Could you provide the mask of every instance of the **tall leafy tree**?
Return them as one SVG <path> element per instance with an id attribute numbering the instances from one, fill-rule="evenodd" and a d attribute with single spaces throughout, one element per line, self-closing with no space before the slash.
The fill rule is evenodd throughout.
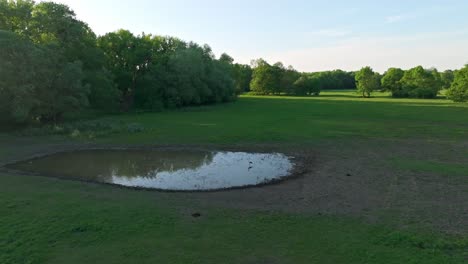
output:
<path id="1" fill-rule="evenodd" d="M 232 57 L 225 53 L 224 53 L 220 56 L 219 61 L 228 65 L 233 65 L 234 61 L 234 59 Z"/>
<path id="2" fill-rule="evenodd" d="M 309 76 L 305 74 L 304 74 L 296 80 L 294 84 L 295 88 L 295 95 L 301 96 L 306 95 L 311 95 L 318 96 L 320 93 L 320 87 L 317 82 L 317 77 L 313 76 Z"/>
<path id="3" fill-rule="evenodd" d="M 464 102 L 468 101 L 468 65 L 465 66 L 465 67 L 460 70 L 456 71 L 454 75 L 454 79 L 452 84 L 450 88 L 447 92 L 447 97 L 452 100 L 456 102 Z"/>
<path id="4" fill-rule="evenodd" d="M 351 72 L 347 72 L 340 70 L 336 70 L 332 71 L 328 71 L 308 73 L 312 77 L 313 77 L 320 87 L 320 90 L 339 90 L 352 89 L 356 89 L 355 73 Z"/>
<path id="5" fill-rule="evenodd" d="M 385 73 L 382 78 L 381 81 L 382 88 L 386 91 L 391 91 L 393 97 L 401 97 L 402 91 L 401 79 L 402 79 L 404 75 L 404 71 L 402 69 L 398 68 L 390 68 Z"/>
<path id="6" fill-rule="evenodd" d="M 0 88 L 0 111 L 10 118 L 20 122 L 31 120 L 56 121 L 65 113 L 85 107 L 90 103 L 93 108 L 112 110 L 119 106 L 126 111 L 136 108 L 158 110 L 167 107 L 177 107 L 235 100 L 236 86 L 239 92 L 247 90 L 251 77 L 251 69 L 233 65 L 233 58 L 224 53 L 218 61 L 208 45 L 201 46 L 193 42 L 187 43 L 177 38 L 142 34 L 136 36 L 125 30 L 110 33 L 98 38 L 85 23 L 77 19 L 75 13 L 68 6 L 51 2 L 36 3 L 29 0 L 0 0 L 0 28 L 9 32 L 3 34 L 0 67 L 0 71 L 3 77 Z M 20 78 L 14 73 L 23 73 Z"/>
<path id="7" fill-rule="evenodd" d="M 200 46 L 195 43 L 189 43 L 184 47 L 180 47 L 176 49 L 170 49 L 156 53 L 137 83 L 138 87 L 136 91 L 136 107 L 154 110 L 160 109 L 164 107 L 169 108 L 180 107 L 188 105 L 196 105 L 229 101 L 234 99 L 235 95 L 231 60 L 216 60 L 209 46 Z"/>
<path id="8" fill-rule="evenodd" d="M 0 0 L 0 27 L 9 31 L 14 32 L 32 41 L 36 44 L 54 50 L 54 53 L 60 54 L 61 61 L 56 63 L 73 63 L 77 61 L 81 61 L 84 77 L 83 81 L 91 88 L 90 100 L 93 107 L 110 109 L 115 107 L 119 95 L 113 83 L 113 78 L 105 68 L 105 58 L 103 52 L 96 46 L 96 37 L 87 24 L 77 19 L 75 13 L 68 6 L 51 2 L 43 2 L 36 4 L 32 1 L 26 0 L 8 1 L 10 0 Z"/>
<path id="9" fill-rule="evenodd" d="M 245 92 L 249 92 L 251 89 L 250 84 L 252 80 L 253 71 L 251 67 L 249 65 L 239 64 L 234 64 L 233 67 L 233 77 L 235 82 L 235 86 L 236 94 L 240 94 Z"/>
<path id="10" fill-rule="evenodd" d="M 253 65 L 252 80 L 250 85 L 251 89 L 254 93 L 259 94 L 265 95 L 272 94 L 278 90 L 279 83 L 279 79 L 277 73 L 277 69 L 273 66 L 269 64 L 263 59 L 260 59 L 252 62 Z"/>
<path id="11" fill-rule="evenodd" d="M 291 66 L 287 67 L 289 68 L 283 68 L 281 75 L 280 85 L 281 91 L 287 94 L 292 94 L 292 95 L 296 93 L 296 88 L 295 83 L 301 76 L 302 75 Z"/>
<path id="12" fill-rule="evenodd" d="M 371 67 L 365 67 L 360 70 L 360 71 L 356 73 L 356 80 L 358 92 L 362 94 L 364 98 L 365 97 L 370 97 L 373 91 L 378 90 L 380 87 L 380 80 L 378 75 L 373 71 Z"/>
<path id="13" fill-rule="evenodd" d="M 447 70 L 441 73 L 442 88 L 444 89 L 446 89 L 450 88 L 454 80 L 455 75 L 454 71 L 450 70 Z"/>
<path id="14" fill-rule="evenodd" d="M 135 92 L 137 88 L 138 79 L 142 76 L 152 61 L 153 55 L 153 44 L 149 35 L 134 36 L 130 31 L 124 30 L 120 30 L 115 32 L 109 33 L 103 36 L 98 39 L 98 46 L 103 50 L 107 60 L 107 66 L 115 77 L 115 82 L 122 95 L 121 102 L 122 108 L 125 112 L 132 108 L 134 100 Z"/>
<path id="15" fill-rule="evenodd" d="M 64 59 L 62 55 L 47 47 L 35 45 L 28 40 L 11 32 L 0 31 L 0 100 L 2 115 L 8 122 L 23 123 L 35 121 L 46 122 L 55 122 L 60 121 L 64 114 L 75 111 L 87 106 L 89 90 L 87 86 L 83 84 L 84 75 L 82 69 L 82 63 L 79 61 L 63 63 Z"/>
<path id="16" fill-rule="evenodd" d="M 17 1 L 9 0 L 0 0 L 0 29 L 14 32 L 20 34 L 27 35 L 28 30 L 30 26 L 32 18 L 32 11 L 35 5 L 34 1 L 30 0 L 15 0 Z"/>

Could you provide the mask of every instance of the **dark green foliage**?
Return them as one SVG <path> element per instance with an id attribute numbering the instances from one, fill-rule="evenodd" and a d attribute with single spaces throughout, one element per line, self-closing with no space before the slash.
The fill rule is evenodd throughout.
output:
<path id="1" fill-rule="evenodd" d="M 321 90 L 356 89 L 356 84 L 354 78 L 355 73 L 346 72 L 339 70 L 301 74 L 291 67 L 285 68 L 282 63 L 278 63 L 271 65 L 262 59 L 253 62 L 254 69 L 253 70 L 251 85 L 251 90 L 254 94 L 263 95 L 277 95 L 281 94 L 301 96 L 310 95 L 319 95 Z"/>
<path id="2" fill-rule="evenodd" d="M 35 121 L 46 122 L 60 120 L 65 113 L 78 110 L 88 105 L 89 88 L 83 84 L 84 75 L 81 61 L 66 62 L 64 56 L 52 49 L 35 45 L 28 40 L 10 32 L 0 31 L 0 91 L 1 115 L 5 122 L 23 123 Z"/>
<path id="3" fill-rule="evenodd" d="M 250 86 L 252 92 L 259 95 L 270 95 L 291 94 L 295 94 L 295 90 L 296 88 L 294 84 L 300 76 L 300 74 L 290 66 L 291 67 L 286 68 L 283 64 L 279 62 L 273 65 L 268 64 L 265 60 L 260 59 L 253 62 L 253 66 L 252 78 Z"/>
<path id="4" fill-rule="evenodd" d="M 287 67 L 289 68 L 282 68 L 280 86 L 281 84 L 281 91 L 289 95 L 297 95 L 296 87 L 295 83 L 301 76 L 301 74 L 295 70 L 292 66 Z"/>
<path id="5" fill-rule="evenodd" d="M 312 95 L 317 96 L 319 95 L 321 91 L 319 83 L 319 79 L 318 76 L 312 76 L 302 75 L 294 84 L 295 90 L 295 95 L 303 96 L 304 95 Z"/>
<path id="6" fill-rule="evenodd" d="M 31 0 L 20 0 L 16 1 L 6 0 L 0 0 L 0 29 L 3 30 L 12 31 L 18 33 L 26 33 L 30 23 L 32 19 L 32 10 L 35 3 Z"/>
<path id="7" fill-rule="evenodd" d="M 216 60 L 211 50 L 208 46 L 201 47 L 194 43 L 189 43 L 184 47 L 180 47 L 168 54 L 155 54 L 156 59 L 149 63 L 145 71 L 136 83 L 135 100 L 135 107 L 148 110 L 161 110 L 164 108 L 172 108 L 192 105 L 196 105 L 225 102 L 230 101 L 235 99 L 234 81 L 231 75 L 231 65 L 225 61 L 221 60 Z"/>
<path id="8" fill-rule="evenodd" d="M 99 74 L 94 74 L 86 72 L 85 80 L 91 87 L 90 91 L 89 100 L 90 104 L 93 108 L 110 112 L 114 112 L 115 110 L 119 109 L 119 105 L 121 96 L 121 91 L 117 89 L 114 80 L 114 76 L 110 71 L 106 69 L 102 69 Z"/>
<path id="9" fill-rule="evenodd" d="M 384 75 L 381 81 L 382 88 L 384 91 L 388 91 L 392 92 L 392 96 L 395 97 L 400 97 L 402 92 L 402 89 L 401 80 L 403 77 L 405 72 L 401 69 L 397 68 L 390 68 Z"/>
<path id="10" fill-rule="evenodd" d="M 147 69 L 152 60 L 152 43 L 149 41 L 151 36 L 141 35 L 143 36 L 135 36 L 130 32 L 126 30 L 120 30 L 116 32 L 106 34 L 98 39 L 98 46 L 103 50 L 107 60 L 107 66 L 115 77 L 115 82 L 117 87 L 120 91 L 122 96 L 121 101 L 123 110 L 126 111 L 130 110 L 133 106 L 136 87 L 138 80 Z"/>
<path id="11" fill-rule="evenodd" d="M 337 90 L 356 89 L 355 73 L 351 72 L 347 72 L 340 70 L 335 70 L 333 71 L 329 71 L 310 73 L 309 75 L 314 79 L 315 79 L 316 84 L 320 87 L 316 89 L 323 90 Z"/>
<path id="12" fill-rule="evenodd" d="M 87 24 L 77 19 L 75 14 L 68 6 L 51 2 L 16 1 L 0 0 L 0 28 L 12 34 L 2 33 L 2 40 L 9 39 L 2 42 L 1 80 L 0 111 L 5 114 L 0 118 L 9 122 L 23 122 L 32 121 L 47 122 L 58 121 L 65 113 L 87 107 L 108 111 L 120 109 L 127 111 L 139 108 L 150 110 L 230 101 L 235 99 L 235 89 L 248 89 L 244 84 L 251 81 L 247 71 L 238 72 L 234 70 L 233 59 L 226 55 L 217 60 L 208 46 L 201 47 L 196 44 L 184 42 L 176 38 L 155 36 L 142 34 L 137 36 L 126 30 L 122 30 L 97 38 Z"/>
<path id="13" fill-rule="evenodd" d="M 450 87 L 453 80 L 453 71 L 447 71 L 440 73 L 435 69 L 425 69 L 421 66 L 406 71 L 396 68 L 389 69 L 384 75 L 382 79 L 382 88 L 386 91 L 392 92 L 392 96 L 396 98 L 435 98 L 440 90 L 445 87 Z"/>
<path id="14" fill-rule="evenodd" d="M 464 102 L 468 101 L 468 65 L 465 66 L 465 67 L 460 70 L 456 71 L 454 75 L 454 80 L 450 88 L 447 93 L 447 97 L 452 100 L 456 102 Z"/>
<path id="15" fill-rule="evenodd" d="M 118 98 L 118 94 L 113 83 L 113 79 L 104 67 L 105 59 L 103 52 L 96 46 L 96 36 L 88 26 L 83 22 L 76 19 L 76 15 L 70 8 L 65 5 L 48 2 L 44 2 L 36 4 L 32 1 L 10 1 L 2 0 L 0 3 L 5 8 L 0 10 L 0 14 L 4 15 L 0 21 L 0 28 L 14 32 L 23 37 L 29 39 L 37 45 L 49 48 L 51 52 L 60 54 L 61 60 L 56 62 L 64 67 L 68 63 L 73 63 L 79 60 L 82 64 L 83 78 L 83 83 L 90 88 L 91 94 L 89 100 L 93 108 L 108 110 L 116 109 Z"/>
<path id="16" fill-rule="evenodd" d="M 425 70 L 422 66 L 418 66 L 405 72 L 404 76 L 401 80 L 401 90 L 396 94 L 393 95 L 396 97 L 425 98 L 435 98 L 442 87 L 442 83 L 440 79 L 440 76 L 437 70 Z"/>
<path id="17" fill-rule="evenodd" d="M 454 71 L 450 70 L 443 71 L 445 72 L 440 73 L 441 77 L 441 80 L 443 84 L 443 88 L 446 89 L 450 88 L 454 80 Z"/>
<path id="18" fill-rule="evenodd" d="M 250 85 L 252 78 L 253 71 L 251 67 L 249 65 L 239 64 L 235 64 L 231 67 L 233 67 L 233 77 L 235 82 L 235 86 L 236 94 L 241 94 L 245 92 L 249 92 L 251 90 Z"/>
<path id="19" fill-rule="evenodd" d="M 234 59 L 224 52 L 220 57 L 218 61 L 221 66 L 226 70 L 230 72 L 230 75 L 234 82 L 235 94 L 239 95 L 245 92 L 250 92 L 250 85 L 252 78 L 252 69 L 249 65 L 239 64 L 238 63 L 234 64 Z"/>

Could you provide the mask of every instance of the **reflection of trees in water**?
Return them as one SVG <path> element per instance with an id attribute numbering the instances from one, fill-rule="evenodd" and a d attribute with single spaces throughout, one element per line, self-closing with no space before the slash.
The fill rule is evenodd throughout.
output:
<path id="1" fill-rule="evenodd" d="M 213 161 L 213 154 L 209 152 L 183 151 L 163 151 L 159 152 L 149 151 L 145 152 L 135 151 L 137 153 L 114 153 L 117 157 L 108 157 L 109 164 L 110 164 L 108 173 L 102 176 L 124 176 L 129 178 L 132 177 L 154 177 L 158 172 L 167 171 L 175 171 L 183 169 L 195 169 Z"/>
<path id="2" fill-rule="evenodd" d="M 87 151 L 82 151 L 58 154 L 35 160 L 32 163 L 28 162 L 17 164 L 16 168 L 22 170 L 40 173 L 46 175 L 87 179 L 92 179 L 105 181 L 114 176 L 136 177 L 140 176 L 145 177 L 154 177 L 156 172 L 167 171 L 173 171 L 183 169 L 195 169 L 213 161 L 214 154 L 210 152 L 194 151 L 175 151 L 153 150 L 91 150 Z"/>

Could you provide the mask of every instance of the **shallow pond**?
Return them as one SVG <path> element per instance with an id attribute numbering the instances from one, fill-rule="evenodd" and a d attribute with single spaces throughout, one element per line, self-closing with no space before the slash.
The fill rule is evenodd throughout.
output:
<path id="1" fill-rule="evenodd" d="M 7 166 L 11 169 L 47 176 L 78 180 L 92 181 L 131 187 L 150 188 L 163 190 L 188 191 L 214 190 L 258 185 L 282 179 L 291 173 L 294 165 L 288 156 L 277 153 L 264 154 L 260 153 L 230 152 L 217 152 L 185 150 L 87 150 L 71 152 L 60 153 Z"/>

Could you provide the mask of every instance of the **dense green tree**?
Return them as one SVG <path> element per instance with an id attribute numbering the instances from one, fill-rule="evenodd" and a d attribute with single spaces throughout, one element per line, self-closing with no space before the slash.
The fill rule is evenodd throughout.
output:
<path id="1" fill-rule="evenodd" d="M 164 108 L 172 108 L 190 105 L 196 105 L 223 102 L 229 101 L 235 99 L 235 94 L 234 81 L 232 77 L 232 66 L 230 61 L 222 60 L 216 60 L 209 46 L 200 46 L 194 43 L 188 43 L 185 48 L 167 49 L 153 55 L 153 59 L 136 83 L 138 87 L 136 91 L 135 98 L 136 107 L 151 110 L 158 110 Z"/>
<path id="2" fill-rule="evenodd" d="M 276 80 L 273 84 L 268 87 L 270 91 L 270 93 L 275 95 L 279 95 L 287 89 L 288 89 L 287 84 L 285 79 L 283 82 L 283 80 L 286 70 L 285 66 L 280 62 L 277 62 L 270 67 L 270 72 L 272 75 L 272 79 Z"/>
<path id="3" fill-rule="evenodd" d="M 323 84 L 322 81 L 323 81 L 320 76 L 321 75 L 311 75 L 313 76 L 308 76 L 309 82 L 307 86 L 308 87 L 307 92 L 307 94 L 317 96 L 319 95 L 323 88 Z"/>
<path id="4" fill-rule="evenodd" d="M 320 90 L 339 90 L 352 89 L 356 89 L 355 74 L 352 72 L 347 72 L 340 70 L 335 70 L 333 71 L 327 71 L 310 73 L 309 75 L 315 79 L 316 83 L 320 86 Z"/>
<path id="5" fill-rule="evenodd" d="M 378 75 L 369 67 L 365 67 L 356 73 L 356 80 L 358 92 L 362 94 L 364 98 L 365 97 L 370 97 L 372 92 L 379 89 L 380 87 L 380 80 Z"/>
<path id="6" fill-rule="evenodd" d="M 233 65 L 234 61 L 234 59 L 232 57 L 225 53 L 224 53 L 220 56 L 219 61 L 228 65 Z"/>
<path id="7" fill-rule="evenodd" d="M 404 71 L 402 69 L 398 68 L 391 68 L 386 71 L 381 80 L 381 85 L 383 90 L 392 92 L 392 96 L 395 97 L 400 97 L 402 92 L 402 88 L 401 81 L 404 75 Z"/>
<path id="8" fill-rule="evenodd" d="M 223 64 L 223 67 L 229 70 L 234 81 L 235 89 L 237 95 L 250 91 L 250 84 L 252 77 L 252 70 L 249 65 L 237 64 L 234 63 L 234 59 L 224 52 L 219 58 L 219 62 Z"/>
<path id="9" fill-rule="evenodd" d="M 43 2 L 36 4 L 32 1 L 24 0 L 12 1 L 0 0 L 0 28 L 14 32 L 26 38 L 28 38 L 35 43 L 53 50 L 62 59 L 57 63 L 63 63 L 64 65 L 78 61 L 82 62 L 82 68 L 84 76 L 83 82 L 91 89 L 90 101 L 93 107 L 103 109 L 114 109 L 117 104 L 119 94 L 113 83 L 113 79 L 105 68 L 105 58 L 103 52 L 96 46 L 96 37 L 87 24 L 77 19 L 75 14 L 68 6 L 51 2 Z"/>
<path id="10" fill-rule="evenodd" d="M 250 85 L 251 89 L 254 93 L 263 95 L 274 94 L 274 92 L 279 90 L 280 76 L 278 76 L 276 67 L 269 64 L 263 59 L 259 59 L 252 63 L 253 67 L 252 80 Z"/>
<path id="11" fill-rule="evenodd" d="M 83 65 L 83 71 L 85 76 L 84 81 L 91 89 L 91 96 L 90 100 L 93 107 L 101 109 L 112 110 L 117 109 L 120 92 L 117 90 L 113 81 L 113 77 L 105 67 L 106 59 L 102 50 L 97 47 L 97 41 L 95 35 L 86 23 L 78 20 L 74 12 L 67 6 L 50 2 L 43 2 L 34 6 L 32 16 L 32 21 L 29 27 L 29 35 L 35 42 L 47 45 L 55 45 L 57 52 L 62 52 L 67 62 L 81 61 Z"/>
<path id="12" fill-rule="evenodd" d="M 20 37 L 13 33 L 5 31 L 0 31 L 0 118 L 4 121 L 19 123 L 26 122 L 31 118 L 31 112 L 39 103 L 35 95 L 36 86 L 39 85 L 35 70 L 42 70 L 37 67 L 39 63 L 43 63 L 42 58 L 44 57 L 41 51 L 35 48 L 33 44 L 26 41 Z"/>
<path id="13" fill-rule="evenodd" d="M 245 92 L 249 92 L 251 90 L 250 85 L 252 78 L 253 72 L 252 68 L 248 65 L 240 64 L 234 64 L 233 67 L 233 77 L 235 82 L 235 86 L 236 94 L 240 94 Z"/>
<path id="14" fill-rule="evenodd" d="M 293 94 L 297 96 L 304 96 L 308 94 L 309 89 L 311 85 L 311 78 L 305 75 L 302 76 L 294 82 L 294 89 Z"/>
<path id="15" fill-rule="evenodd" d="M 26 35 L 30 26 L 32 18 L 32 11 L 34 6 L 34 2 L 30 0 L 15 0 L 17 1 L 9 0 L 0 0 L 0 30 L 12 31 L 19 34 Z"/>
<path id="16" fill-rule="evenodd" d="M 89 100 L 91 106 L 95 109 L 111 112 L 114 112 L 120 108 L 121 91 L 116 87 L 114 80 L 115 76 L 106 68 L 103 68 L 97 72 L 99 72 L 99 74 L 90 73 L 89 71 L 84 71 L 85 76 L 84 81 L 90 87 L 90 91 Z"/>
<path id="17" fill-rule="evenodd" d="M 138 79 L 144 74 L 149 65 L 152 61 L 153 57 L 152 51 L 153 45 L 151 41 L 151 36 L 146 35 L 134 36 L 130 31 L 124 30 L 120 30 L 115 32 L 109 33 L 103 36 L 98 39 L 98 46 L 103 50 L 107 60 L 107 68 L 114 74 L 116 86 L 120 91 L 122 96 L 121 100 L 122 108 L 125 112 L 132 108 L 134 100 L 135 92 L 137 88 Z"/>
<path id="18" fill-rule="evenodd" d="M 320 93 L 320 87 L 317 82 L 318 81 L 317 77 L 311 76 L 309 76 L 305 74 L 304 74 L 296 80 L 294 84 L 295 90 L 295 95 L 301 96 L 306 95 L 311 95 L 318 96 Z"/>
<path id="19" fill-rule="evenodd" d="M 441 73 L 442 88 L 444 89 L 446 89 L 450 88 L 454 80 L 454 71 L 450 70 L 447 70 Z"/>
<path id="20" fill-rule="evenodd" d="M 425 70 L 422 66 L 418 66 L 405 72 L 405 73 L 401 81 L 402 87 L 401 97 L 424 98 L 435 98 L 442 87 L 442 83 L 438 77 L 438 72 L 435 70 Z"/>
<path id="21" fill-rule="evenodd" d="M 251 82 L 250 87 L 253 92 L 257 94 L 261 94 L 266 95 L 272 94 L 277 95 L 285 93 L 286 94 L 294 94 L 295 86 L 294 84 L 300 75 L 291 65 L 287 68 L 280 62 L 278 62 L 273 65 L 268 64 L 264 59 L 260 59 L 252 62 L 253 69 Z"/>
<path id="22" fill-rule="evenodd" d="M 309 73 L 300 73 L 290 66 L 286 67 L 280 62 L 271 65 L 262 59 L 254 61 L 251 66 L 234 63 L 234 58 L 224 53 L 217 60 L 208 44 L 203 46 L 172 37 L 145 35 L 135 35 L 126 30 L 119 30 L 97 38 L 87 24 L 77 19 L 75 13 L 68 6 L 51 2 L 36 3 L 30 0 L 0 0 L 0 112 L 2 121 L 21 123 L 33 121 L 46 122 L 57 122 L 64 114 L 87 107 L 111 111 L 120 108 L 126 111 L 134 109 L 154 110 L 231 101 L 239 94 L 249 91 L 259 94 L 270 95 L 288 94 L 293 95 L 318 95 L 322 89 L 357 89 L 366 97 L 381 87 L 385 90 L 391 91 L 394 97 L 435 98 L 441 89 L 448 89 L 447 96 L 455 101 L 466 101 L 466 67 L 455 73 L 449 70 L 441 73 L 434 69 L 427 70 L 420 66 L 407 71 L 391 67 L 383 76 L 366 67 L 355 73 L 338 70 Z"/>
<path id="23" fill-rule="evenodd" d="M 35 45 L 28 40 L 11 32 L 0 31 L 0 99 L 2 118 L 9 122 L 24 123 L 33 121 L 48 122 L 58 122 L 65 113 L 75 111 L 87 106 L 89 90 L 87 86 L 83 84 L 84 75 L 82 69 L 82 63 L 78 61 L 64 63 L 63 55 L 50 48 Z"/>
<path id="24" fill-rule="evenodd" d="M 295 83 L 301 76 L 302 75 L 291 66 L 288 66 L 290 67 L 284 68 L 284 67 L 280 69 L 280 93 L 286 93 L 284 94 L 292 95 L 296 94 L 296 88 Z"/>
<path id="25" fill-rule="evenodd" d="M 235 100 L 237 95 L 236 90 L 235 81 L 230 73 L 230 68 L 226 67 L 226 65 L 215 60 L 210 63 L 211 64 L 208 69 L 209 75 L 208 87 L 213 91 L 211 96 L 207 98 L 206 103 L 212 103 L 227 102 Z"/>
<path id="26" fill-rule="evenodd" d="M 453 82 L 451 86 L 447 92 L 447 97 L 452 100 L 456 102 L 464 102 L 468 101 L 468 65 L 467 65 L 463 68 L 455 72 Z"/>
<path id="27" fill-rule="evenodd" d="M 193 105 L 205 103 L 208 97 L 215 97 L 218 95 L 208 85 L 210 71 L 208 63 L 212 60 L 207 58 L 204 50 L 193 43 L 192 42 L 190 47 L 180 52 L 175 53 L 171 58 L 169 62 L 169 67 L 172 71 L 174 76 L 176 77 L 173 82 L 173 90 L 177 92 L 167 99 L 176 106 Z M 222 100 L 213 99 L 213 102 L 220 101 Z M 211 53 L 207 55 L 211 58 Z"/>

